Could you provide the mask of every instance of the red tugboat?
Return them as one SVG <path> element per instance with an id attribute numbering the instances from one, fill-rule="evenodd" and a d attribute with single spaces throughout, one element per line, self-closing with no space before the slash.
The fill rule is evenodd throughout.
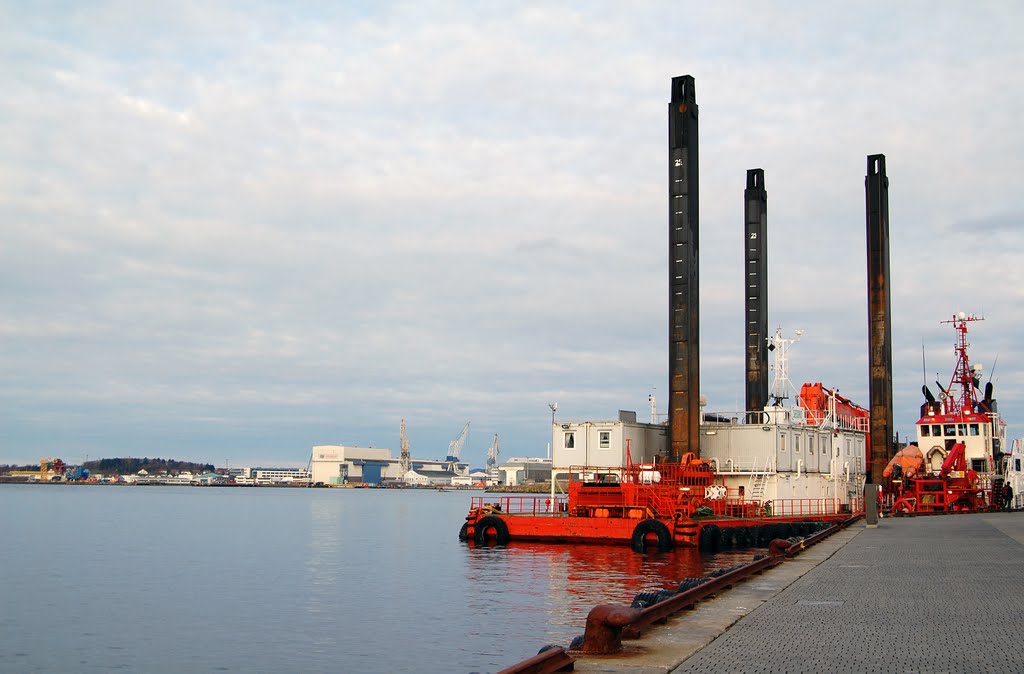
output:
<path id="1" fill-rule="evenodd" d="M 957 334 L 955 348 L 957 362 L 948 386 L 935 382 L 941 392 L 937 400 L 926 384 L 921 387 L 925 398 L 917 425 L 917 447 L 909 446 L 891 461 L 884 474 L 891 479 L 892 510 L 896 513 L 979 511 L 997 507 L 1002 481 L 1000 474 L 1007 429 L 998 412 L 991 382 L 986 383 L 980 398 L 982 365 L 970 363 L 967 337 L 969 324 L 984 319 L 961 312 L 943 323 L 952 324 Z"/>

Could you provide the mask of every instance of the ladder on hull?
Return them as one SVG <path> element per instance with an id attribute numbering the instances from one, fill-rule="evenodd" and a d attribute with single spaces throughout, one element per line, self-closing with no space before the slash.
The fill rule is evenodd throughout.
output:
<path id="1" fill-rule="evenodd" d="M 750 499 L 757 501 L 763 501 L 767 490 L 768 477 L 772 467 L 772 458 L 768 457 L 763 471 L 752 473 L 750 480 Z"/>

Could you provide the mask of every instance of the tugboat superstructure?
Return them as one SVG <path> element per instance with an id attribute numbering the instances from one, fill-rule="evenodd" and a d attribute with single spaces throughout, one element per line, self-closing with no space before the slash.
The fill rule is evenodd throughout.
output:
<path id="1" fill-rule="evenodd" d="M 995 478 L 1000 471 L 1003 453 L 1007 448 L 1007 426 L 1000 416 L 991 381 L 981 385 L 983 365 L 971 363 L 968 352 L 970 345 L 967 337 L 970 324 L 984 319 L 961 312 L 943 323 L 953 325 L 957 335 L 954 351 L 958 359 L 947 387 L 936 381 L 939 395 L 935 396 L 926 384 L 921 387 L 926 400 L 921 407 L 921 416 L 916 425 L 918 445 L 924 455 L 925 471 L 937 472 L 955 445 L 962 442 L 965 446 L 964 455 L 968 468 L 974 471 L 983 479 Z"/>

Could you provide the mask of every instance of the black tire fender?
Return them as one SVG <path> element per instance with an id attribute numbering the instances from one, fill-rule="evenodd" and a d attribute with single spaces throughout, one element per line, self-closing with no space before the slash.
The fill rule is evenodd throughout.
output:
<path id="1" fill-rule="evenodd" d="M 663 522 L 653 519 L 647 519 L 638 523 L 634 529 L 631 540 L 632 549 L 636 552 L 642 553 L 646 551 L 647 545 L 647 536 L 654 533 L 657 537 L 657 552 L 668 552 L 672 547 L 672 538 L 671 533 L 668 528 Z"/>
<path id="2" fill-rule="evenodd" d="M 703 527 L 700 532 L 698 545 L 699 549 L 702 553 L 717 553 L 721 547 L 721 530 L 717 525 L 709 524 Z"/>
<path id="3" fill-rule="evenodd" d="M 506 545 L 509 541 L 509 532 L 507 524 L 504 520 L 497 516 L 489 515 L 478 520 L 475 524 L 475 542 L 480 545 L 485 545 L 487 542 L 487 533 L 490 529 L 494 531 L 495 542 L 499 545 Z"/>

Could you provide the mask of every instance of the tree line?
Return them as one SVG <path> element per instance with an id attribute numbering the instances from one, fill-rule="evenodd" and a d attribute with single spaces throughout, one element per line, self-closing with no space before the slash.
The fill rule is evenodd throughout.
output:
<path id="1" fill-rule="evenodd" d="M 212 472 L 216 469 L 213 464 L 207 464 L 158 458 L 132 458 L 108 458 L 84 462 L 82 466 L 92 472 L 107 475 L 116 475 L 134 474 L 144 469 L 149 473 L 158 474 L 165 472 L 173 474 L 184 472 L 200 473 L 207 472 Z M 16 471 L 38 471 L 40 466 L 36 463 L 26 465 L 0 464 L 0 476 Z"/>
<path id="2" fill-rule="evenodd" d="M 108 474 L 134 474 L 142 470 L 152 474 L 158 474 L 163 472 L 172 473 L 190 472 L 194 473 L 213 472 L 215 468 L 213 464 L 207 464 L 158 458 L 127 458 L 106 458 L 83 463 L 83 467 L 93 473 Z"/>

